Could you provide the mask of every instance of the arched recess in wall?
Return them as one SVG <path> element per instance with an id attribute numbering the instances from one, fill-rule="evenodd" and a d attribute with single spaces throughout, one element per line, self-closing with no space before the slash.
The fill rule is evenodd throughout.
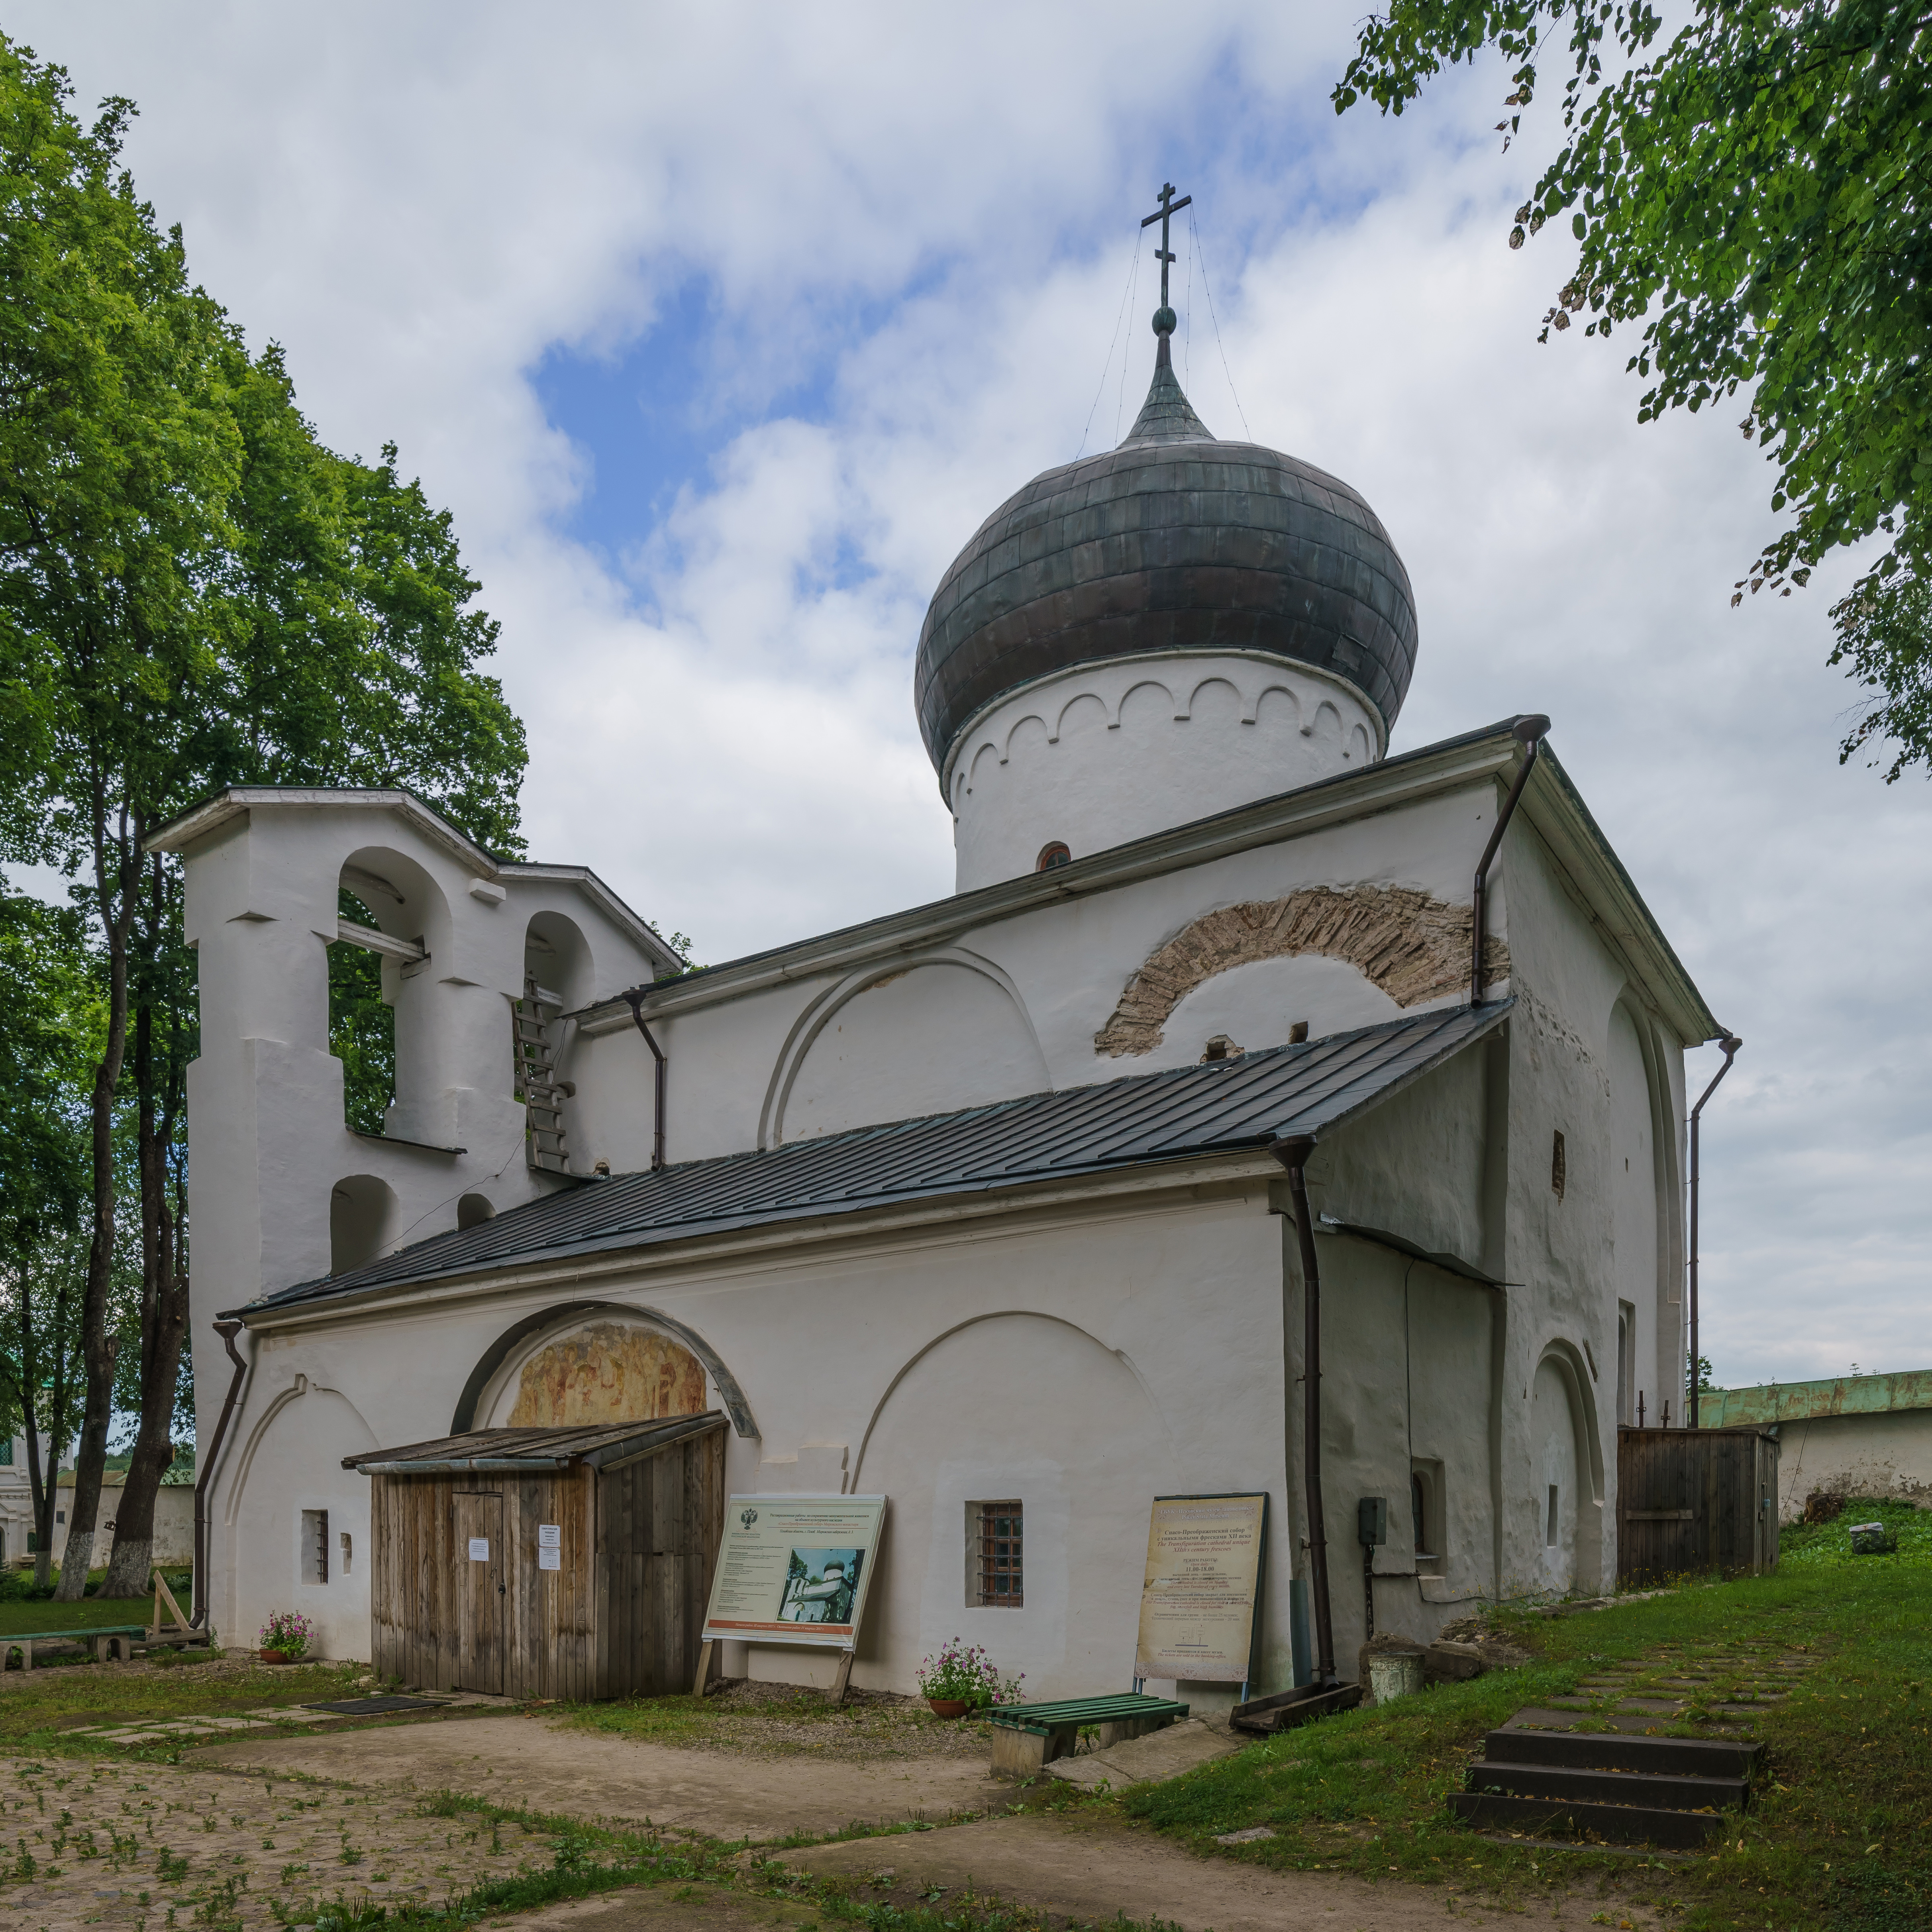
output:
<path id="1" fill-rule="evenodd" d="M 916 1658 L 957 1634 L 992 1647 L 1004 1670 L 1025 1672 L 1028 1692 L 1050 1698 L 1105 1678 L 1135 1641 L 1150 1498 L 1180 1487 L 1180 1466 L 1165 1419 L 1131 1361 L 1074 1323 L 1028 1311 L 982 1315 L 932 1340 L 904 1363 L 879 1399 L 854 1459 L 850 1490 L 892 1498 L 892 1519 L 871 1599 L 862 1657 Z M 1023 1600 L 1018 1606 L 981 1604 L 977 1547 L 980 1511 L 988 1504 L 1018 1505 L 1023 1530 Z"/>
<path id="2" fill-rule="evenodd" d="M 1611 1165 L 1614 1277 L 1617 1302 L 1630 1302 L 1636 1312 L 1641 1351 L 1628 1365 L 1635 1385 L 1648 1390 L 1648 1414 L 1655 1418 L 1681 1378 L 1681 1340 L 1670 1306 L 1681 1300 L 1676 1236 L 1675 1109 L 1670 1105 L 1668 1080 L 1651 1018 L 1628 991 L 1612 1009 L 1607 1030 L 1606 1055 L 1612 1139 Z M 1633 1414 L 1618 1414 L 1618 1422 L 1634 1421 Z M 1608 1333 L 1616 1334 L 1614 1309 Z"/>
<path id="3" fill-rule="evenodd" d="M 340 917 L 352 926 L 373 926 L 383 943 L 372 950 L 366 940 L 339 940 L 332 954 L 330 1034 L 345 1066 L 346 1083 L 362 1086 L 363 1105 L 346 1090 L 346 1112 L 358 1130 L 435 1141 L 446 1080 L 442 1056 L 447 1047 L 435 1012 L 440 996 L 435 960 L 448 956 L 452 929 L 446 898 L 432 876 L 418 861 L 390 847 L 358 848 L 342 863 L 339 884 L 344 895 Z M 391 1100 L 382 1119 L 374 1119 L 369 1087 L 388 1070 Z M 369 996 L 380 980 L 380 1005 Z"/>
<path id="4" fill-rule="evenodd" d="M 1010 977 L 992 962 L 960 949 L 949 949 L 854 973 L 820 998 L 796 1022 L 775 1066 L 760 1124 L 760 1147 L 932 1113 L 952 1112 L 1050 1090 L 1052 1082 L 1023 1000 Z"/>
<path id="5" fill-rule="evenodd" d="M 1580 1586 L 1594 1589 L 1602 1582 L 1604 1465 L 1591 1378 L 1582 1353 L 1566 1341 L 1547 1345 L 1534 1373 L 1530 1387 L 1528 1510 L 1538 1564 L 1528 1587 L 1563 1593 Z"/>
<path id="6" fill-rule="evenodd" d="M 274 1433 L 277 1453 L 264 1466 L 287 1472 L 290 1468 L 282 1453 L 285 1442 L 292 1438 L 292 1425 L 286 1413 L 292 1405 L 307 1404 L 300 1413 L 303 1433 L 323 1440 L 326 1468 L 340 1474 L 342 1457 L 363 1454 L 381 1446 L 357 1406 L 338 1390 L 310 1383 L 306 1376 L 299 1375 L 268 1404 L 244 1445 L 232 1479 L 224 1485 L 224 1522 L 235 1524 L 244 1505 L 261 1450 Z M 338 1452 L 326 1448 L 338 1440 L 344 1445 Z M 302 1480 L 301 1475 L 291 1474 L 290 1480 Z"/>
<path id="7" fill-rule="evenodd" d="M 592 1003 L 596 995 L 594 968 L 589 944 L 577 923 L 563 914 L 546 910 L 532 916 L 526 929 L 524 967 L 526 980 L 534 979 L 541 988 L 557 995 L 564 1011 L 573 1011 Z"/>
<path id="8" fill-rule="evenodd" d="M 482 1352 L 468 1378 L 451 1421 L 450 1433 L 464 1433 L 478 1426 L 477 1417 L 500 1406 L 512 1371 L 520 1377 L 526 1363 L 541 1354 L 544 1346 L 603 1324 L 655 1329 L 683 1347 L 700 1364 L 739 1436 L 754 1438 L 759 1433 L 742 1388 L 710 1342 L 687 1325 L 649 1307 L 598 1300 L 557 1304 L 512 1324 Z"/>
<path id="9" fill-rule="evenodd" d="M 1114 1011 L 1094 1037 L 1096 1053 L 1114 1057 L 1148 1053 L 1162 1043 L 1166 1022 L 1184 998 L 1218 974 L 1258 962 L 1318 954 L 1354 967 L 1402 1010 L 1462 991 L 1467 982 L 1472 914 L 1468 905 L 1451 905 L 1414 886 L 1359 885 L 1304 888 L 1279 899 L 1226 906 L 1196 918 L 1154 951 L 1126 982 Z M 1508 950 L 1501 940 L 1486 935 L 1484 958 L 1492 980 L 1508 976 Z"/>
<path id="10" fill-rule="evenodd" d="M 394 1235 L 399 1208 L 394 1190 L 380 1177 L 363 1174 L 344 1177 L 332 1184 L 330 1198 L 331 1273 L 340 1274 L 363 1266 L 381 1254 Z"/>

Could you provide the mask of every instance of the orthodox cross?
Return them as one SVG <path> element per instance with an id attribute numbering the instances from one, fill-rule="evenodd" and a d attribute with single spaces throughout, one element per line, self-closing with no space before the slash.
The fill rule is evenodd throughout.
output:
<path id="1" fill-rule="evenodd" d="M 1175 188 L 1172 183 L 1164 183 L 1158 198 L 1162 204 L 1160 208 L 1142 220 L 1143 230 L 1157 220 L 1161 223 L 1162 232 L 1157 257 L 1162 265 L 1161 306 L 1168 307 L 1168 270 L 1176 257 L 1169 250 L 1169 224 L 1172 213 L 1191 204 L 1191 194 L 1174 200 Z"/>

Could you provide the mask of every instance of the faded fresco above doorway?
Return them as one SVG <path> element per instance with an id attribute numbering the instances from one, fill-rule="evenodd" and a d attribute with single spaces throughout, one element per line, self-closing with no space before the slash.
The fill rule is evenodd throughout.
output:
<path id="1" fill-rule="evenodd" d="M 557 1338 L 532 1356 L 522 1370 L 508 1427 L 556 1426 L 650 1420 L 664 1416 L 703 1413 L 706 1406 L 706 1371 L 694 1355 L 670 1338 L 653 1330 L 604 1321 Z"/>

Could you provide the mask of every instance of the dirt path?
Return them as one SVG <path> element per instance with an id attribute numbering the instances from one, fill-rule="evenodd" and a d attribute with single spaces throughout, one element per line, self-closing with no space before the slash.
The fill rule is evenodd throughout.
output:
<path id="1" fill-rule="evenodd" d="M 999 1817 L 928 1832 L 820 1846 L 784 1854 L 784 1862 L 822 1876 L 842 1875 L 868 1881 L 867 1895 L 879 1902 L 908 1905 L 938 1888 L 995 1894 L 1006 1902 L 1106 1923 L 1119 1913 L 1135 1922 L 1161 1920 L 1194 1932 L 1281 1932 L 1283 1927 L 1339 1928 L 1348 1932 L 1404 1932 L 1526 1916 L 1440 1888 L 1396 1882 L 1382 1886 L 1342 1874 L 1281 1872 L 1229 1859 L 1203 1859 L 1152 1834 L 1106 1822 L 1035 1816 Z M 1567 1897 L 1533 1898 L 1526 1916 L 1538 1923 L 1582 1928 L 1605 1909 L 1593 1889 Z M 1620 1907 L 1609 1922 L 1648 1928 L 1651 1916 Z M 596 1932 L 622 1932 L 626 1920 L 601 1921 Z"/>
<path id="2" fill-rule="evenodd" d="M 939 1820 L 1006 1803 L 1010 1788 L 992 1778 L 987 1764 L 974 1757 L 885 1758 L 872 1764 L 804 1752 L 781 1756 L 716 1754 L 577 1729 L 535 1716 L 503 1715 L 286 1738 L 251 1736 L 193 1751 L 190 1763 L 327 1779 L 359 1786 L 461 1791 L 500 1805 L 700 1832 L 718 1838 L 768 1840 L 797 1830 L 821 1834 L 857 1822 L 875 1826 L 909 1819 Z"/>

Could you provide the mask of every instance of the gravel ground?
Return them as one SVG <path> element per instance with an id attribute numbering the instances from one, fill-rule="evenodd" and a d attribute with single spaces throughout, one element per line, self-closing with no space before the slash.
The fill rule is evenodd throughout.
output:
<path id="1" fill-rule="evenodd" d="M 0 1851 L 11 1848 L 0 1868 L 0 1927 L 36 1931 L 87 1924 L 160 1929 L 189 1923 L 231 1931 L 314 1919 L 318 1905 L 340 1895 L 440 1900 L 451 1891 L 554 1863 L 554 1840 L 509 1825 L 496 1832 L 474 1813 L 436 1817 L 405 1802 L 308 1783 L 177 1770 L 171 1767 L 0 1760 Z"/>

